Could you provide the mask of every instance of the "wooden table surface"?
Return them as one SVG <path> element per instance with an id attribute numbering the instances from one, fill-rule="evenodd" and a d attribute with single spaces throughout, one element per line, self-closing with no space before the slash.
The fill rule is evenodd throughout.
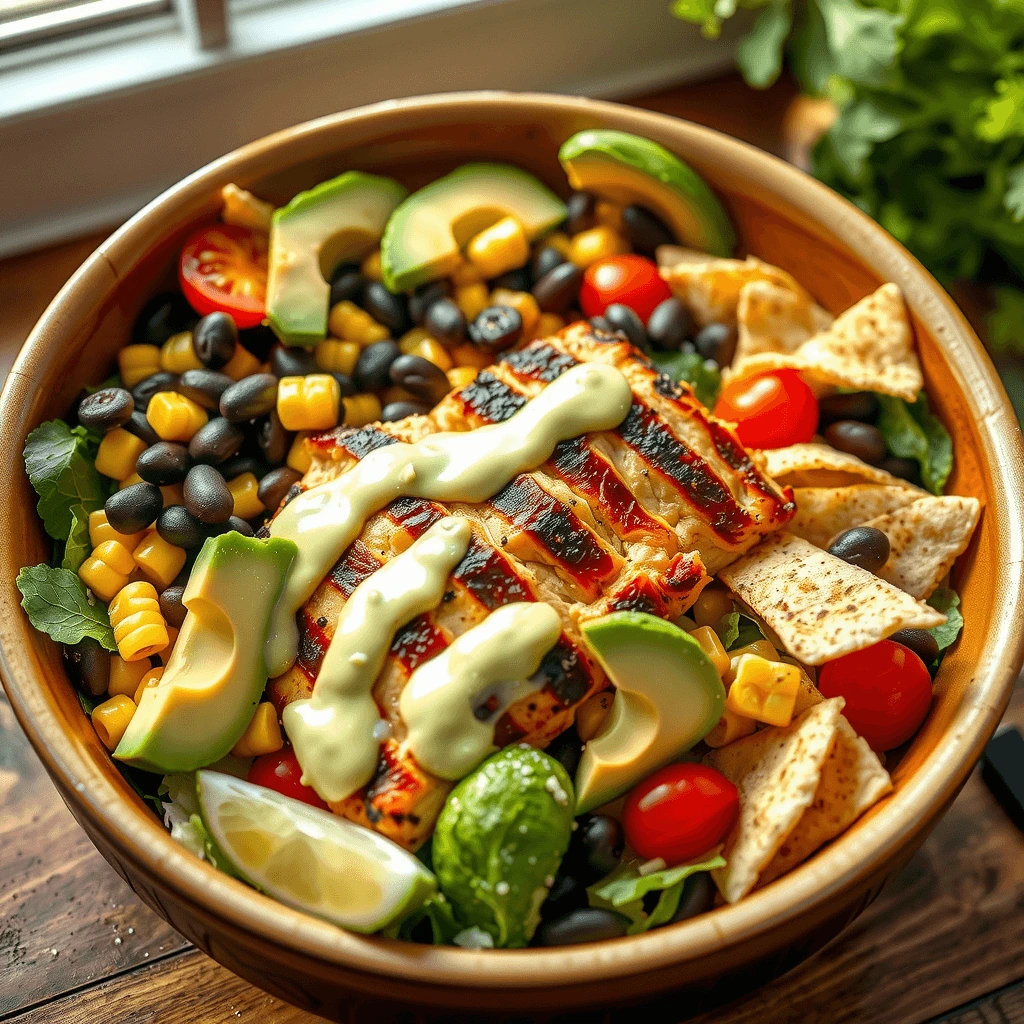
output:
<path id="1" fill-rule="evenodd" d="M 63 805 L 0 693 L 0 1021 L 21 1024 L 231 1024 L 240 1019 L 269 1024 L 312 1024 L 317 1019 L 251 987 L 197 951 L 140 902 L 100 857 Z M 940 1018 L 962 1024 L 1024 1024 L 1024 835 L 1014 827 L 975 771 L 954 805 L 912 861 L 862 916 L 824 950 L 774 984 L 695 1019 L 704 1024 L 858 1023 L 911 1024 Z M 777 153 L 783 149 L 782 121 L 794 91 L 784 82 L 763 95 L 749 92 L 734 77 L 644 97 L 637 104 L 704 122 Z M 67 277 L 100 240 L 99 236 L 0 264 L 0 373 L 5 374 L 33 322 Z M 1024 727 L 1024 688 L 1019 686 L 1006 720 Z"/>

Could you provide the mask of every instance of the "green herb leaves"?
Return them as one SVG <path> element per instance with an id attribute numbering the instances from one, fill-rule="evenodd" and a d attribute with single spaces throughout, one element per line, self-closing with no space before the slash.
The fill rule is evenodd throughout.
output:
<path id="1" fill-rule="evenodd" d="M 691 385 L 698 400 L 708 408 L 713 407 L 721 387 L 721 378 L 720 371 L 714 363 L 705 359 L 696 352 L 655 352 L 649 357 L 656 368 L 678 382 L 685 382 Z"/>
<path id="2" fill-rule="evenodd" d="M 940 420 L 930 412 L 926 396 L 922 393 L 912 405 L 894 397 L 878 395 L 881 408 L 878 426 L 884 437 L 890 453 L 899 457 L 916 460 L 920 466 L 922 481 L 933 494 L 940 495 L 953 467 L 953 451 L 951 438 Z"/>
<path id="3" fill-rule="evenodd" d="M 938 588 L 928 599 L 927 604 L 946 615 L 947 619 L 946 623 L 933 627 L 929 631 L 935 639 L 941 652 L 953 644 L 957 639 L 963 627 L 964 621 L 959 608 L 960 601 L 957 593 L 950 588 Z"/>
<path id="4" fill-rule="evenodd" d="M 106 609 L 100 602 L 90 603 L 86 590 L 79 577 L 69 570 L 41 564 L 24 568 L 19 572 L 16 583 L 22 595 L 22 604 L 34 628 L 46 633 L 55 641 L 71 645 L 75 644 L 87 636 L 97 640 L 109 651 L 116 651 L 116 646 Z"/>

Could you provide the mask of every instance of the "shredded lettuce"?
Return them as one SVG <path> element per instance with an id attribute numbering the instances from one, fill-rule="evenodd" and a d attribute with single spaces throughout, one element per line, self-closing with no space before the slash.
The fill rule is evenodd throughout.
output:
<path id="1" fill-rule="evenodd" d="M 941 495 L 953 466 L 953 450 L 952 441 L 942 422 L 930 412 L 927 397 L 922 392 L 913 405 L 892 396 L 878 395 L 881 410 L 877 426 L 885 438 L 888 451 L 895 456 L 916 460 L 920 466 L 922 482 L 934 494 Z"/>
<path id="2" fill-rule="evenodd" d="M 953 589 L 944 587 L 936 590 L 928 599 L 927 604 L 946 615 L 947 619 L 946 623 L 933 627 L 929 631 L 938 643 L 940 653 L 944 651 L 956 641 L 963 627 L 964 621 L 959 608 L 960 600 L 958 595 Z"/>

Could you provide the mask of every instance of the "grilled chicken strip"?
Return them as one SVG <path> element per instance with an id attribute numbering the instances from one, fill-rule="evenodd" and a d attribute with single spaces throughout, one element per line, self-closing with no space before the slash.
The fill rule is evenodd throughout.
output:
<path id="1" fill-rule="evenodd" d="M 466 387 L 448 396 L 429 414 L 396 423 L 337 429 L 310 440 L 315 463 L 301 484 L 305 488 L 334 479 L 374 449 L 400 441 L 415 441 L 435 431 L 463 431 L 505 420 L 577 361 L 603 361 L 621 370 L 635 394 L 632 408 L 618 429 L 562 442 L 546 465 L 518 476 L 486 502 L 475 504 L 402 498 L 372 517 L 299 614 L 300 650 L 295 667 L 269 685 L 277 707 L 310 694 L 344 601 L 376 568 L 402 551 L 444 514 L 469 518 L 474 532 L 468 554 L 453 572 L 442 605 L 400 629 L 373 694 L 393 734 L 383 745 L 377 774 L 364 789 L 331 807 L 336 812 L 377 830 L 412 850 L 428 838 L 451 784 L 426 773 L 409 753 L 398 754 L 405 730 L 398 712 L 399 695 L 413 670 L 499 606 L 516 601 L 543 600 L 553 605 L 563 619 L 565 631 L 538 671 L 538 690 L 496 717 L 495 744 L 524 741 L 542 748 L 572 724 L 577 705 L 609 684 L 598 664 L 588 657 L 579 635 L 580 623 L 615 610 L 637 610 L 673 619 L 689 608 L 710 577 L 766 535 L 779 529 L 794 515 L 794 502 L 763 475 L 728 427 L 713 419 L 688 389 L 659 374 L 642 354 L 617 336 L 595 333 L 582 323 L 511 352 Z M 481 720 L 496 716 L 496 707 L 477 708 Z"/>

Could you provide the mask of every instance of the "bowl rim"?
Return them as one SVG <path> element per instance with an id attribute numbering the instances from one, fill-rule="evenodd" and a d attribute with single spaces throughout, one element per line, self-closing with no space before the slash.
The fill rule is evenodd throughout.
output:
<path id="1" fill-rule="evenodd" d="M 269 899 L 183 851 L 152 815 L 136 806 L 126 825 L 125 799 L 64 730 L 43 678 L 20 677 L 19 636 L 32 629 L 21 614 L 5 615 L 0 623 L 0 672 L 19 723 L 77 816 L 144 875 L 233 931 L 246 933 L 327 967 L 410 982 L 427 990 L 442 987 L 534 989 L 587 985 L 660 970 L 722 952 L 822 909 L 857 887 L 908 848 L 959 790 L 1001 717 L 1024 653 L 1024 632 L 1012 628 L 1024 605 L 1022 574 L 1003 571 L 995 585 L 1000 614 L 993 616 L 975 677 L 948 724 L 944 739 L 920 764 L 902 788 L 864 826 L 838 840 L 796 870 L 734 905 L 650 933 L 579 946 L 477 951 L 355 935 Z M 930 323 L 951 375 L 981 428 L 982 460 L 999 507 L 986 510 L 995 520 L 998 553 L 1012 566 L 1024 563 L 1024 510 L 1019 499 L 1024 450 L 1016 419 L 992 365 L 963 315 L 930 274 L 874 221 L 824 185 L 772 155 L 710 129 L 661 114 L 619 104 L 541 93 L 474 91 L 388 101 L 313 120 L 254 141 L 204 166 L 161 194 L 113 234 L 85 262 L 48 307 L 21 350 L 0 397 L 0 426 L 10 438 L 25 427 L 25 399 L 49 339 L 75 311 L 81 290 L 90 285 L 112 291 L 133 257 L 144 253 L 152 219 L 192 202 L 261 157 L 291 153 L 299 140 L 389 115 L 405 115 L 409 126 L 433 115 L 476 117 L 510 111 L 523 120 L 545 112 L 572 113 L 585 120 L 606 120 L 639 134 L 671 131 L 748 180 L 756 180 L 819 224 L 827 214 L 829 232 L 887 279 L 899 282 L 909 305 Z M 7 551 L 5 568 L 21 565 L 16 552 Z M 14 471 L 5 464 L 0 473 L 14 481 Z M 12 611 L 18 596 L 5 597 Z"/>

